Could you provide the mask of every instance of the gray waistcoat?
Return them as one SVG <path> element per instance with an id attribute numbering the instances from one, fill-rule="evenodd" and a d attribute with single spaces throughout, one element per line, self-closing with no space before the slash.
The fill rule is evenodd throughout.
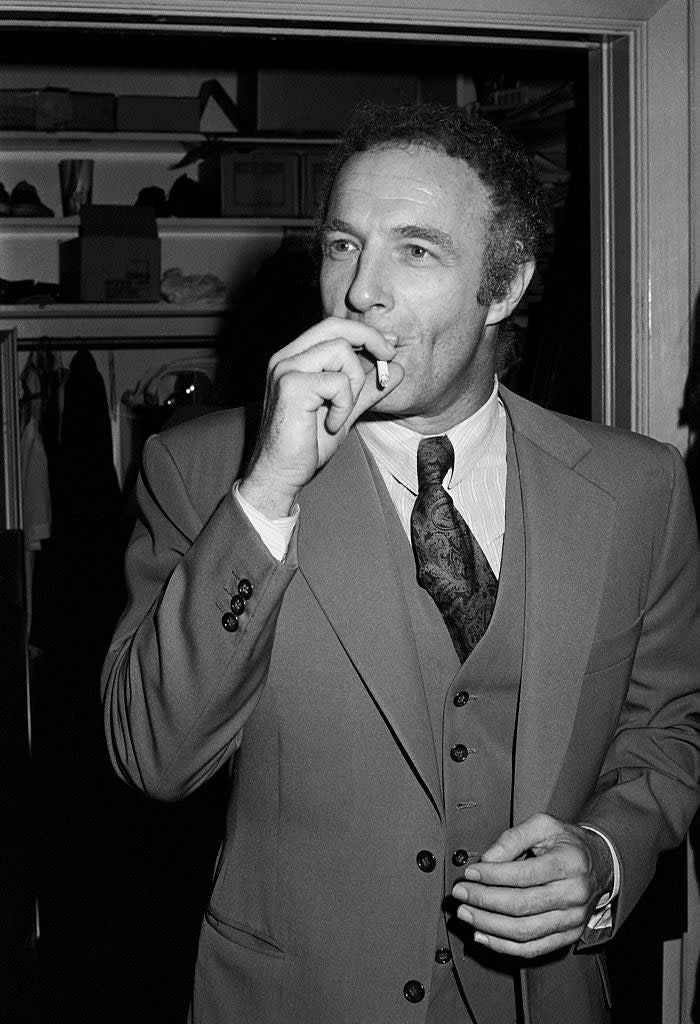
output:
<path id="1" fill-rule="evenodd" d="M 426 592 L 417 585 L 413 552 L 374 461 L 370 462 L 387 523 L 410 614 L 441 773 L 446 826 L 444 851 L 434 851 L 439 871 L 443 854 L 446 902 L 437 917 L 436 949 L 449 947 L 467 1003 L 477 1024 L 505 1024 L 516 1019 L 515 967 L 471 941 L 471 931 L 454 917 L 455 901 L 448 895 L 464 869 L 458 865 L 466 852 L 472 862 L 511 822 L 513 750 L 523 647 L 525 584 L 525 549 L 522 501 L 515 454 L 508 426 L 506 509 L 506 527 L 497 601 L 489 628 L 467 661 L 461 667 L 439 610 Z M 468 1020 L 451 965 L 436 965 L 432 980 L 428 1023 L 451 1024 Z M 460 744 L 470 752 L 465 760 L 454 761 L 450 750 Z"/>

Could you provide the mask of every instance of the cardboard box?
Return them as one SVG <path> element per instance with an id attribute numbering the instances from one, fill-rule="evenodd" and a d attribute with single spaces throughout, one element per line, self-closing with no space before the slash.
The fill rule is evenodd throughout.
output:
<path id="1" fill-rule="evenodd" d="M 116 126 L 115 113 L 115 96 L 110 94 L 79 92 L 70 92 L 71 111 L 68 129 L 80 131 L 114 131 Z"/>
<path id="2" fill-rule="evenodd" d="M 199 179 L 219 216 L 262 217 L 297 216 L 299 212 L 299 158 L 296 151 L 281 151 L 266 147 L 245 152 L 224 152 L 209 160 L 202 161 L 199 170 Z"/>
<path id="3" fill-rule="evenodd" d="M 93 205 L 81 209 L 79 236 L 59 245 L 59 270 L 62 301 L 109 302 L 156 302 L 160 301 L 161 252 L 154 210 L 144 207 L 109 206 Z"/>
<path id="4" fill-rule="evenodd" d="M 175 132 L 198 133 L 200 124 L 199 97 L 125 95 L 116 97 L 116 130 L 121 131 Z"/>
<path id="5" fill-rule="evenodd" d="M 28 89 L 0 90 L 0 129 L 58 131 L 66 128 L 70 120 L 71 112 L 70 92 L 66 89 L 48 88 L 44 89 Z"/>
<path id="6" fill-rule="evenodd" d="M 419 94 L 419 77 L 411 73 L 362 71 L 318 71 L 295 69 L 269 68 L 250 73 L 238 72 L 238 105 L 242 120 L 242 130 L 276 133 L 323 133 L 336 134 L 344 127 L 350 113 L 357 103 L 367 100 L 377 100 L 389 103 L 415 103 Z"/>

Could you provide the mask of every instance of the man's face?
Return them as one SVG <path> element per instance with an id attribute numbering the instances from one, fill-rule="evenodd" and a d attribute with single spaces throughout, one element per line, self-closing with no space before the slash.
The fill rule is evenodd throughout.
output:
<path id="1" fill-rule="evenodd" d="M 333 188 L 324 230 L 321 293 L 325 314 L 359 320 L 399 338 L 396 359 L 406 371 L 403 381 L 375 407 L 378 412 L 400 419 L 423 434 L 447 430 L 479 407 L 493 388 L 495 332 L 485 328 L 489 308 L 477 303 L 486 233 L 492 211 L 487 191 L 475 172 L 463 161 L 424 147 L 375 149 L 355 155 L 343 166 Z"/>

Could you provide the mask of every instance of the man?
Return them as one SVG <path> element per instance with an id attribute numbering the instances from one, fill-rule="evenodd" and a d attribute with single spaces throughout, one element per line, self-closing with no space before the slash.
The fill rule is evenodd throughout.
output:
<path id="1" fill-rule="evenodd" d="M 697 659 L 700 630 L 697 539 L 680 456 L 653 441 L 547 413 L 494 384 L 499 326 L 512 312 L 530 281 L 543 218 L 540 195 L 528 163 L 495 129 L 455 108 L 417 107 L 359 113 L 337 154 L 321 216 L 321 293 L 326 317 L 272 357 L 262 420 L 251 456 L 242 461 L 246 430 L 241 410 L 216 414 L 150 439 L 139 490 L 141 515 L 127 555 L 131 596 L 105 666 L 104 695 L 111 756 L 121 777 L 165 800 L 182 797 L 229 762 L 232 782 L 226 833 L 201 934 L 191 1015 L 195 1023 L 393 1024 L 398 1022 L 588 1024 L 609 1019 L 609 995 L 598 943 L 623 921 L 652 876 L 658 852 L 681 841 L 698 800 Z M 388 384 L 379 385 L 380 362 L 388 363 Z"/>

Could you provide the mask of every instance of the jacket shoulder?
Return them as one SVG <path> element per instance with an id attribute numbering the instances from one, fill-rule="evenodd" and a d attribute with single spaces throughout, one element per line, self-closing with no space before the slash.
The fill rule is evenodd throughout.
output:
<path id="1" fill-rule="evenodd" d="M 649 497 L 653 494 L 664 496 L 673 488 L 679 475 L 684 478 L 686 471 L 680 454 L 674 446 L 635 432 L 569 417 L 562 415 L 561 419 L 578 432 L 590 445 L 589 451 L 577 468 L 582 473 L 592 479 L 614 495 L 623 490 L 629 490 Z"/>
<path id="2" fill-rule="evenodd" d="M 152 454 L 151 445 L 166 451 L 185 487 L 193 499 L 208 497 L 210 501 L 215 500 L 228 490 L 239 475 L 248 448 L 251 419 L 244 407 L 211 412 L 168 427 L 148 440 L 144 455 L 144 464 L 147 474 Z"/>
<path id="3" fill-rule="evenodd" d="M 515 429 L 524 434 L 533 442 L 569 464 L 574 469 L 613 495 L 619 495 L 623 491 L 665 492 L 677 476 L 685 472 L 680 453 L 673 446 L 634 432 L 589 421 L 548 410 L 503 389 L 503 397 Z"/>

